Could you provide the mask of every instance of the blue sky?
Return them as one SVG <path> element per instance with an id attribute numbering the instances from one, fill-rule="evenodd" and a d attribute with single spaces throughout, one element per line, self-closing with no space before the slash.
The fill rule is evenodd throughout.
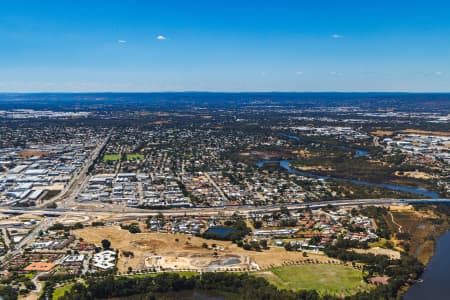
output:
<path id="1" fill-rule="evenodd" d="M 450 4 L 445 1 L 384 0 L 370 1 L 335 1 L 209 0 L 163 1 L 125 0 L 121 1 L 47 0 L 34 1 L 0 0 L 0 92 L 65 91 L 279 91 L 450 91 Z"/>

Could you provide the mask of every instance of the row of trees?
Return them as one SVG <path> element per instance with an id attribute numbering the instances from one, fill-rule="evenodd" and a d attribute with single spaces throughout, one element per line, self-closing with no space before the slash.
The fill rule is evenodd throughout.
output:
<path id="1" fill-rule="evenodd" d="M 271 285 L 265 279 L 245 274 L 219 273 L 206 273 L 188 278 L 179 275 L 174 273 L 166 273 L 153 277 L 136 278 L 126 277 L 114 278 L 112 275 L 100 280 L 88 280 L 86 285 L 81 284 L 77 284 L 60 299 L 65 300 L 75 300 L 100 299 L 122 297 L 127 297 L 135 295 L 142 295 L 141 299 L 156 299 L 156 295 L 161 293 L 172 292 L 187 290 L 209 290 L 226 292 L 233 295 L 236 299 L 265 299 L 269 300 L 288 299 L 305 299 L 316 300 L 323 299 L 314 291 L 302 291 L 298 292 L 286 291 L 282 291 Z M 333 297 L 327 297 L 327 299 L 337 299 Z"/>

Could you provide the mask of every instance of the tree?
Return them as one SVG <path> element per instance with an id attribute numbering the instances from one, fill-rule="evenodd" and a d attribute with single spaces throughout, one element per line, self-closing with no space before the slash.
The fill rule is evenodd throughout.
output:
<path id="1" fill-rule="evenodd" d="M 255 229 L 260 229 L 262 226 L 262 221 L 256 220 L 253 222 L 253 225 Z"/>
<path id="2" fill-rule="evenodd" d="M 79 222 L 75 223 L 72 227 L 72 229 L 82 229 L 84 226 L 82 223 Z"/>
<path id="3" fill-rule="evenodd" d="M 111 242 L 109 241 L 110 240 L 104 239 L 101 241 L 103 249 L 105 250 L 109 250 L 111 245 Z"/>
<path id="4" fill-rule="evenodd" d="M 260 246 L 265 249 L 268 247 L 267 240 L 260 240 Z"/>

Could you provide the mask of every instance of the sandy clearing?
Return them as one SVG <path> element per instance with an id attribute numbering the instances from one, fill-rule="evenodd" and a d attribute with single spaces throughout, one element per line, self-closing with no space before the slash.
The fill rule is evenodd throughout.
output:
<path id="1" fill-rule="evenodd" d="M 450 136 L 450 132 L 433 131 L 429 131 L 413 129 L 407 129 L 399 131 L 403 133 L 419 134 L 428 135 L 445 136 Z"/>
<path id="2" fill-rule="evenodd" d="M 427 173 L 418 171 L 411 171 L 403 172 L 401 175 L 400 172 L 396 171 L 395 174 L 396 176 L 403 177 L 408 177 L 418 179 L 432 179 L 435 177 Z"/>
<path id="3" fill-rule="evenodd" d="M 283 248 L 275 247 L 261 252 L 247 251 L 228 241 L 223 241 L 207 240 L 202 238 L 180 234 L 172 234 L 148 232 L 136 234 L 131 234 L 127 230 L 123 230 L 118 226 L 107 226 L 103 227 L 86 227 L 82 229 L 72 231 L 73 234 L 84 239 L 84 241 L 95 244 L 100 246 L 103 239 L 107 239 L 111 241 L 111 247 L 122 251 L 129 251 L 133 253 L 132 257 L 127 258 L 123 255 L 119 256 L 118 267 L 119 271 L 124 272 L 130 267 L 137 269 L 145 268 L 145 262 L 149 257 L 157 255 L 174 257 L 187 255 L 204 257 L 211 256 L 216 252 L 220 256 L 238 255 L 239 256 L 247 256 L 263 269 L 288 263 L 296 263 L 308 260 L 329 261 L 331 259 L 322 254 L 308 253 L 308 257 L 303 257 L 302 252 L 288 252 Z M 203 243 L 207 243 L 210 246 L 215 243 L 220 250 L 204 249 Z"/>
<path id="4" fill-rule="evenodd" d="M 386 255 L 392 259 L 399 259 L 400 257 L 400 252 L 394 250 L 381 248 L 379 247 L 373 247 L 375 248 L 365 249 L 350 249 L 357 253 L 371 253 L 375 255 Z"/>

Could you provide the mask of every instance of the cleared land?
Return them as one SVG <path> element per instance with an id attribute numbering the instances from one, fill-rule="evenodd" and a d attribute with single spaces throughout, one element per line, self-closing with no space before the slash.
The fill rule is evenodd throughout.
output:
<path id="1" fill-rule="evenodd" d="M 87 242 L 100 245 L 103 239 L 108 239 L 111 243 L 112 248 L 119 249 L 121 254 L 119 258 L 117 266 L 120 272 L 126 272 L 130 266 L 134 270 L 145 269 L 147 260 L 155 255 L 159 255 L 170 259 L 177 258 L 180 262 L 185 258 L 194 258 L 205 259 L 209 257 L 213 260 L 219 259 L 213 255 L 216 250 L 203 248 L 203 243 L 207 243 L 210 246 L 215 243 L 219 249 L 217 252 L 219 258 L 233 256 L 247 256 L 262 269 L 267 269 L 273 267 L 280 266 L 284 263 L 300 263 L 306 260 L 316 260 L 319 262 L 338 261 L 329 258 L 323 255 L 310 253 L 306 258 L 299 252 L 289 252 L 281 247 L 273 247 L 269 250 L 265 250 L 260 252 L 252 251 L 247 251 L 230 242 L 225 241 L 207 240 L 202 238 L 180 234 L 173 234 L 146 232 L 136 234 L 132 234 L 118 226 L 107 226 L 103 227 L 88 227 L 78 230 L 72 231 L 74 235 L 81 237 Z M 128 258 L 122 255 L 123 251 L 128 251 L 134 254 Z M 144 230 L 143 224 L 140 229 Z M 180 263 L 180 268 L 184 265 Z"/>
<path id="2" fill-rule="evenodd" d="M 317 264 L 305 265 L 289 266 L 273 268 L 268 271 L 260 272 L 259 275 L 265 278 L 270 282 L 279 288 L 283 289 L 298 290 L 317 290 L 320 294 L 337 295 L 341 296 L 350 295 L 362 290 L 366 290 L 371 287 L 363 281 L 363 275 L 361 271 L 341 265 Z"/>
<path id="3" fill-rule="evenodd" d="M 445 136 L 450 136 L 450 134 L 449 132 L 441 131 L 431 131 L 412 129 L 407 129 L 399 131 L 403 133 L 417 134 L 428 135 Z"/>
<path id="4" fill-rule="evenodd" d="M 382 248 L 380 247 L 372 247 L 374 248 L 364 249 L 353 249 L 351 250 L 357 253 L 371 253 L 375 255 L 385 255 L 391 258 L 392 259 L 400 259 L 401 254 L 400 253 L 400 252 L 395 250 Z"/>
<path id="5" fill-rule="evenodd" d="M 372 134 L 379 137 L 384 136 L 392 135 L 395 132 L 391 131 L 381 130 L 377 130 L 370 133 Z"/>
<path id="6" fill-rule="evenodd" d="M 413 178 L 418 179 L 424 179 L 428 180 L 429 179 L 433 179 L 433 176 L 427 173 L 418 171 L 399 172 L 398 171 L 394 173 L 397 176 L 401 176 Z"/>

